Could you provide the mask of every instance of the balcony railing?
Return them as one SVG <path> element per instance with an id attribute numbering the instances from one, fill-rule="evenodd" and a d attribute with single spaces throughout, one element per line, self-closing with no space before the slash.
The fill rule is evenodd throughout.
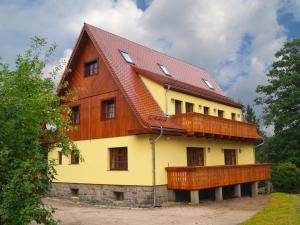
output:
<path id="1" fill-rule="evenodd" d="M 189 134 L 210 135 L 217 135 L 227 137 L 233 137 L 258 140 L 261 137 L 257 133 L 257 126 L 254 124 L 226 119 L 202 114 L 193 112 L 188 113 L 180 114 L 171 116 L 171 120 L 178 124 L 182 126 L 182 128 L 186 129 Z"/>
<path id="2" fill-rule="evenodd" d="M 198 190 L 203 189 L 223 186 L 237 184 L 266 180 L 270 180 L 270 172 L 271 164 L 251 164 L 247 165 L 214 166 L 184 167 L 166 167 L 167 175 L 167 185 L 169 189 L 182 190 Z"/>

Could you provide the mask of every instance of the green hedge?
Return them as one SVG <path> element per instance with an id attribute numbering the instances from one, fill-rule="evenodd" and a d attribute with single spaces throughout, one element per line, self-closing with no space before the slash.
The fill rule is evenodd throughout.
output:
<path id="1" fill-rule="evenodd" d="M 271 179 L 273 187 L 274 190 L 279 192 L 292 193 L 298 193 L 300 190 L 300 169 L 295 165 L 291 163 L 279 163 L 281 164 L 274 165 L 272 168 Z"/>

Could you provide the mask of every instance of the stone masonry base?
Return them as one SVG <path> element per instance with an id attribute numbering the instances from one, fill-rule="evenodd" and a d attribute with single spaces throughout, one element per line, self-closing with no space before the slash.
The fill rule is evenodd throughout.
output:
<path id="1" fill-rule="evenodd" d="M 109 185 L 89 184 L 57 183 L 53 183 L 50 190 L 49 195 L 51 197 L 55 197 L 67 199 L 78 199 L 79 201 L 83 201 L 95 204 L 110 205 L 118 206 L 141 207 L 151 207 L 153 203 L 153 190 L 151 186 L 120 185 Z M 156 204 L 159 205 L 168 201 L 168 191 L 166 185 L 160 185 L 156 187 Z"/>

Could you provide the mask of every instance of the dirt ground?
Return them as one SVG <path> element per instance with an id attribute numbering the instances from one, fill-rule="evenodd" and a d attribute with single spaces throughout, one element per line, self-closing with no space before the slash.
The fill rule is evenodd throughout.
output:
<path id="1" fill-rule="evenodd" d="M 254 198 L 246 197 L 238 199 L 231 199 L 220 202 L 211 202 L 213 201 L 202 202 L 198 205 L 191 205 L 180 203 L 169 204 L 160 208 L 148 208 L 144 209 L 136 208 L 111 208 L 107 207 L 90 205 L 81 203 L 74 203 L 74 202 L 49 198 L 45 199 L 45 203 L 57 208 L 55 215 L 55 218 L 61 220 L 60 225 L 174 225 L 232 225 L 241 223 L 252 216 L 258 211 L 263 208 L 269 199 L 269 195 L 260 195 Z"/>

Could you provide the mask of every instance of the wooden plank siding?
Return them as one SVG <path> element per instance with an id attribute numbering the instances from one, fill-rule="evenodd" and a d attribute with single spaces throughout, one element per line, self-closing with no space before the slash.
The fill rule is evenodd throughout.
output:
<path id="1" fill-rule="evenodd" d="M 211 135 L 217 135 L 222 136 L 242 138 L 249 139 L 254 139 L 256 140 L 261 138 L 257 133 L 257 126 L 254 124 L 226 119 L 208 115 L 193 112 L 187 113 L 179 114 L 171 116 L 171 120 L 185 128 L 190 135 L 202 135 L 204 136 L 208 134 Z"/>
<path id="2" fill-rule="evenodd" d="M 203 189 L 223 186 L 237 184 L 245 183 L 270 179 L 270 172 L 271 164 L 251 164 L 247 165 L 214 166 L 186 167 L 166 167 L 167 175 L 167 185 L 169 189 L 182 190 L 198 190 Z"/>
<path id="3" fill-rule="evenodd" d="M 140 129 L 141 127 L 128 105 L 120 90 L 118 88 L 103 61 L 98 54 L 91 41 L 89 40 L 84 40 L 83 46 L 80 46 L 80 51 L 76 57 L 76 62 L 73 66 L 67 80 L 69 83 L 68 88 L 69 90 L 80 89 L 76 95 L 76 101 L 64 103 L 69 106 L 80 106 L 80 123 L 77 125 L 73 125 L 76 127 L 76 131 L 68 132 L 69 137 L 74 140 L 85 140 L 109 137 L 123 136 L 128 135 L 128 130 L 136 129 Z M 101 120 L 101 101 L 114 97 L 116 100 L 116 118 L 109 120 Z M 98 74 L 87 77 L 84 76 L 84 63 L 95 59 L 98 59 Z"/>

